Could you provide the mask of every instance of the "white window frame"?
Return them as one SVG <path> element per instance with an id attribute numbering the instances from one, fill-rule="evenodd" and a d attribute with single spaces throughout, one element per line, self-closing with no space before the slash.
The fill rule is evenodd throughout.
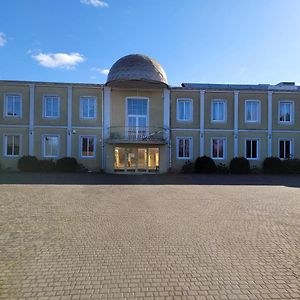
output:
<path id="1" fill-rule="evenodd" d="M 22 134 L 6 133 L 4 133 L 3 136 L 3 156 L 6 157 L 14 158 L 15 157 L 20 157 L 22 154 Z M 11 155 L 7 154 L 7 137 L 9 136 L 18 136 L 19 138 L 19 154 L 17 155 Z"/>
<path id="2" fill-rule="evenodd" d="M 22 111 L 23 103 L 22 94 L 20 93 L 8 93 L 4 94 L 4 108 L 3 113 L 4 111 L 4 117 L 9 118 L 22 118 Z M 10 96 L 16 96 L 20 97 L 20 115 L 15 116 L 13 115 L 8 115 L 8 97 Z"/>
<path id="3" fill-rule="evenodd" d="M 96 135 L 80 135 L 79 138 L 79 154 L 80 158 L 85 159 L 92 159 L 96 157 L 97 146 L 96 143 L 97 142 Z M 90 138 L 94 139 L 94 155 L 92 156 L 83 156 L 82 153 L 82 144 L 83 138 Z"/>
<path id="4" fill-rule="evenodd" d="M 97 97 L 95 96 L 80 96 L 80 119 L 85 120 L 95 120 L 97 117 Z M 84 100 L 93 100 L 94 102 L 95 107 L 94 108 L 94 116 L 92 117 L 85 117 L 83 114 L 83 104 Z"/>
<path id="5" fill-rule="evenodd" d="M 294 101 L 288 100 L 280 100 L 278 103 L 278 123 L 282 125 L 293 125 L 294 123 Z M 291 120 L 289 121 L 280 121 L 280 107 L 282 103 L 289 103 L 291 106 Z"/>
<path id="6" fill-rule="evenodd" d="M 259 160 L 260 158 L 260 139 L 256 138 L 245 138 L 244 149 L 244 157 L 249 160 Z M 256 148 L 257 154 L 257 158 L 248 158 L 247 155 L 247 141 L 256 141 L 257 143 Z M 252 150 L 251 151 L 252 153 Z"/>
<path id="7" fill-rule="evenodd" d="M 189 98 L 177 98 L 176 109 L 176 115 L 177 121 L 184 122 L 192 122 L 193 120 L 193 99 Z M 179 114 L 180 116 L 179 111 L 179 106 L 180 102 L 189 102 L 191 106 L 191 108 L 190 115 L 188 119 L 180 119 Z"/>
<path id="8" fill-rule="evenodd" d="M 211 153 L 211 158 L 214 160 L 225 160 L 227 156 L 227 138 L 225 137 L 211 137 L 211 147 L 210 145 Z M 223 140 L 223 157 L 214 157 L 213 154 L 213 140 Z"/>
<path id="9" fill-rule="evenodd" d="M 176 138 L 176 158 L 179 160 L 192 160 L 193 156 L 193 137 L 179 136 L 177 137 Z M 182 139 L 189 140 L 189 157 L 179 157 L 179 140 L 181 140 Z"/>
<path id="10" fill-rule="evenodd" d="M 211 102 L 211 122 L 214 123 L 226 123 L 227 121 L 227 100 L 225 99 L 212 99 Z M 213 117 L 213 113 L 214 103 L 223 103 L 224 105 L 224 112 L 223 119 L 221 120 L 214 120 Z"/>
<path id="11" fill-rule="evenodd" d="M 50 119 L 59 119 L 60 117 L 60 104 L 61 106 L 60 96 L 56 95 L 46 94 L 48 95 L 43 95 L 43 118 Z M 46 106 L 48 96 L 50 98 L 57 98 L 58 102 L 58 115 L 56 116 L 49 116 L 45 113 L 47 113 Z M 53 101 L 52 103 L 52 113 L 53 111 Z"/>
<path id="12" fill-rule="evenodd" d="M 56 134 L 44 134 L 42 137 L 42 141 L 43 157 L 46 158 L 56 158 L 60 157 L 60 135 Z M 58 148 L 57 155 L 46 155 L 46 140 L 44 140 L 48 137 L 57 137 L 58 139 Z"/>
<path id="13" fill-rule="evenodd" d="M 126 129 L 128 126 L 128 117 L 129 119 L 128 110 L 128 100 L 132 99 L 136 99 L 147 100 L 147 110 L 146 123 L 146 127 L 149 127 L 149 115 L 150 103 L 150 99 L 147 97 L 129 96 L 125 98 L 125 123 Z M 129 115 L 132 116 L 145 116 L 143 115 Z"/>
<path id="14" fill-rule="evenodd" d="M 290 159 L 294 158 L 294 139 L 292 138 L 279 138 L 278 141 L 278 158 L 282 159 L 280 160 L 285 160 L 289 158 L 280 158 L 280 141 L 289 141 L 290 143 Z"/>
<path id="15" fill-rule="evenodd" d="M 245 101 L 245 112 L 244 110 L 245 116 L 245 123 L 252 123 L 250 124 L 256 123 L 260 123 L 261 121 L 261 101 L 257 99 L 248 99 L 246 100 Z M 258 110 L 258 116 L 257 120 L 247 120 L 247 104 L 250 103 L 257 103 L 258 107 L 257 112 Z"/>

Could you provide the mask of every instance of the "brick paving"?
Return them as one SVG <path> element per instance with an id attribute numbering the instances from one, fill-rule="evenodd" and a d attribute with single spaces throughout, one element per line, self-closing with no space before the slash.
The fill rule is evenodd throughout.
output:
<path id="1" fill-rule="evenodd" d="M 300 189 L 295 187 L 254 185 L 174 185 L 155 184 L 147 184 L 148 177 L 138 176 L 133 179 L 144 184 L 97 184 L 91 185 L 71 184 L 1 184 L 0 190 L 0 299 L 110 299 L 201 299 L 205 300 L 230 299 L 300 299 Z M 103 183 L 106 177 L 101 174 Z"/>

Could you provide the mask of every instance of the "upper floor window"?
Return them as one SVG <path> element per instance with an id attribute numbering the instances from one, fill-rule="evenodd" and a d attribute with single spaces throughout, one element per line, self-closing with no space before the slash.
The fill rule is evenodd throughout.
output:
<path id="1" fill-rule="evenodd" d="M 279 158 L 282 159 L 288 159 L 293 158 L 293 140 L 289 139 L 280 139 L 279 142 Z"/>
<path id="2" fill-rule="evenodd" d="M 80 97 L 80 118 L 83 119 L 95 119 L 96 117 L 96 97 L 89 97 L 83 96 L 85 97 Z"/>
<path id="3" fill-rule="evenodd" d="M 59 156 L 59 136 L 53 135 L 47 135 L 43 136 L 43 141 L 44 157 L 54 158 Z"/>
<path id="4" fill-rule="evenodd" d="M 176 149 L 177 153 L 177 158 L 180 159 L 192 159 L 192 138 L 190 137 L 178 137 L 177 140 L 177 145 Z"/>
<path id="5" fill-rule="evenodd" d="M 288 124 L 293 123 L 294 105 L 292 101 L 280 101 L 279 104 L 279 122 L 282 123 L 286 123 Z"/>
<path id="6" fill-rule="evenodd" d="M 259 141 L 256 139 L 246 139 L 245 152 L 246 155 L 245 155 L 247 159 L 258 159 L 259 157 Z"/>
<path id="7" fill-rule="evenodd" d="M 256 123 L 260 122 L 260 101 L 258 100 L 246 100 L 245 103 L 245 121 L 251 123 Z"/>
<path id="8" fill-rule="evenodd" d="M 177 99 L 177 120 L 180 121 L 192 121 L 192 100 L 190 99 Z"/>
<path id="9" fill-rule="evenodd" d="M 225 153 L 226 139 L 224 138 L 213 138 L 211 144 L 212 148 L 211 153 L 212 151 L 212 158 L 215 159 L 225 159 Z"/>
<path id="10" fill-rule="evenodd" d="M 22 115 L 22 98 L 20 94 L 7 94 L 5 97 L 5 116 L 8 117 L 21 117 Z"/>
<path id="11" fill-rule="evenodd" d="M 81 136 L 80 139 L 80 156 L 83 158 L 94 158 L 95 156 L 96 137 L 94 136 Z"/>
<path id="12" fill-rule="evenodd" d="M 211 122 L 226 122 L 226 101 L 221 99 L 222 100 L 217 100 L 217 99 L 212 101 Z"/>
<path id="13" fill-rule="evenodd" d="M 8 135 L 4 135 L 4 155 L 10 157 L 15 157 L 20 156 L 20 139 L 21 141 L 20 135 L 6 134 Z"/>
<path id="14" fill-rule="evenodd" d="M 43 101 L 43 116 L 46 118 L 59 118 L 60 112 L 60 98 L 57 96 L 44 96 Z"/>

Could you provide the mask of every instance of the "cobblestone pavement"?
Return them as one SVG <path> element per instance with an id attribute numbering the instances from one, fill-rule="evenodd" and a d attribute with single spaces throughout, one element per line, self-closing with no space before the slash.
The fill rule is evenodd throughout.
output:
<path id="1" fill-rule="evenodd" d="M 0 186 L 0 299 L 107 299 L 202 299 L 206 300 L 229 299 L 300 299 L 300 189 L 286 186 L 206 185 L 162 185 L 147 185 L 146 177 L 136 177 L 146 183 L 138 185 L 60 185 L 4 184 Z"/>

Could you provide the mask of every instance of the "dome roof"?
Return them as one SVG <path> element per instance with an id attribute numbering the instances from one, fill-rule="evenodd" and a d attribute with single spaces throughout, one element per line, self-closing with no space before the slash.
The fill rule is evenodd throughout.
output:
<path id="1" fill-rule="evenodd" d="M 155 60 L 144 55 L 132 54 L 121 58 L 116 62 L 114 63 L 109 72 L 106 85 L 111 86 L 129 86 L 133 87 L 140 86 L 168 86 L 167 77 L 165 72 L 161 65 Z"/>

